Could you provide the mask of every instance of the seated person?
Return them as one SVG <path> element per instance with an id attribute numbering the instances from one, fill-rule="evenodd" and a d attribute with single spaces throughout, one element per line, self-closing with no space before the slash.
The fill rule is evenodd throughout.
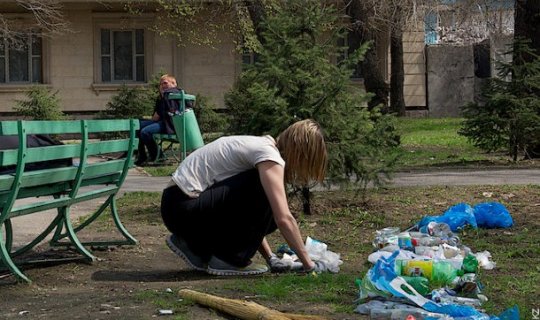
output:
<path id="1" fill-rule="evenodd" d="M 151 120 L 140 120 L 140 124 L 138 152 L 138 158 L 134 164 L 141 167 L 147 160 L 151 161 L 155 161 L 158 153 L 158 148 L 157 144 L 153 138 L 153 134 L 158 133 L 171 134 L 175 134 L 174 126 L 172 120 L 172 115 L 178 111 L 179 107 L 177 100 L 171 100 L 167 99 L 168 93 L 179 93 L 180 89 L 177 86 L 176 80 L 172 75 L 165 74 L 160 78 L 159 89 L 160 94 L 155 104 L 153 115 Z M 191 104 L 186 103 L 186 107 L 191 107 Z M 147 155 L 146 148 L 148 151 L 148 157 Z"/>

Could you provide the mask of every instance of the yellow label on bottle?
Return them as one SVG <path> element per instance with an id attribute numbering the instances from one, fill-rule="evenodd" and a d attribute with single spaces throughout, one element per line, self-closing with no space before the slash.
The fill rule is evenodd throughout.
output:
<path id="1" fill-rule="evenodd" d="M 430 279 L 432 278 L 433 265 L 433 261 L 429 260 L 409 260 L 404 263 L 402 270 L 402 275 L 415 277 L 420 276 Z"/>

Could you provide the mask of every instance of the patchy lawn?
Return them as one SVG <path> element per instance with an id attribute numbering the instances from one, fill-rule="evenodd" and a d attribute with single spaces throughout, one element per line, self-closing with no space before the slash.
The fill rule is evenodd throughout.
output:
<path id="1" fill-rule="evenodd" d="M 480 279 L 485 287 L 484 292 L 490 300 L 484 305 L 488 313 L 496 314 L 518 303 L 523 318 L 530 318 L 532 309 L 539 308 L 540 254 L 540 186 L 468 186 L 464 187 L 393 188 L 371 191 L 366 204 L 346 192 L 329 192 L 317 193 L 313 204 L 314 214 L 299 219 L 303 234 L 326 242 L 330 250 L 340 253 L 344 262 L 340 274 L 325 274 L 320 276 L 267 274 L 248 278 L 237 278 L 216 277 L 188 270 L 185 264 L 166 247 L 165 238 L 168 234 L 161 221 L 159 213 L 159 193 L 131 193 L 120 199 L 119 210 L 127 227 L 140 242 L 138 246 L 129 246 L 93 252 L 100 260 L 90 265 L 79 262 L 42 265 L 35 265 L 25 271 L 34 282 L 29 285 L 15 283 L 12 276 L 0 276 L 0 318 L 9 319 L 25 317 L 31 319 L 149 319 L 158 314 L 160 309 L 174 310 L 174 314 L 168 319 L 234 319 L 209 309 L 178 298 L 178 290 L 188 288 L 230 298 L 248 299 L 281 311 L 325 316 L 330 319 L 363 319 L 353 312 L 358 291 L 353 282 L 370 268 L 366 258 L 372 250 L 371 242 L 375 230 L 389 226 L 409 227 L 425 215 L 438 215 L 454 204 L 465 202 L 472 205 L 486 201 L 498 201 L 507 206 L 515 221 L 515 226 L 509 229 L 469 231 L 462 235 L 463 243 L 475 251 L 490 250 L 497 265 L 495 270 L 481 272 Z M 107 221 L 101 221 L 87 236 L 95 237 L 112 232 L 113 226 Z M 64 250 L 51 250 L 45 245 L 42 250 L 49 255 L 65 255 Z M 274 248 L 285 242 L 276 234 L 269 239 Z"/>

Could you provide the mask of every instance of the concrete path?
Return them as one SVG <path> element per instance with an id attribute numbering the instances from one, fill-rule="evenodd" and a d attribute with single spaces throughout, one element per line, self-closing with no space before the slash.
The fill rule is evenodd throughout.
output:
<path id="1" fill-rule="evenodd" d="M 540 169 L 505 169 L 475 170 L 466 169 L 462 170 L 443 170 L 424 172 L 403 172 L 397 173 L 392 181 L 392 185 L 397 187 L 412 186 L 447 185 L 447 186 L 468 185 L 487 185 L 510 184 L 520 185 L 527 184 L 540 184 Z M 50 210 L 45 212 L 16 218 L 13 221 L 15 232 L 14 246 L 17 246 L 27 242 L 37 235 L 47 224 L 54 216 L 57 210 Z M 138 169 L 131 169 L 121 190 L 121 194 L 136 191 L 161 192 L 170 181 L 170 177 L 150 177 L 142 171 Z M 74 219 L 80 216 L 86 215 L 92 212 L 98 207 L 102 200 L 98 199 L 96 200 L 80 203 L 72 207 L 71 211 Z"/>

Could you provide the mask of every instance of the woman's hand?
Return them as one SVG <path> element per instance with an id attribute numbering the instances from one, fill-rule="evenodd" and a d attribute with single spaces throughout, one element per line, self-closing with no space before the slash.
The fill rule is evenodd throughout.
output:
<path id="1" fill-rule="evenodd" d="M 305 269 L 305 272 L 309 273 L 313 272 L 318 273 L 328 272 L 329 270 L 327 265 L 322 261 L 315 261 L 314 264 L 313 268 L 309 269 Z"/>

